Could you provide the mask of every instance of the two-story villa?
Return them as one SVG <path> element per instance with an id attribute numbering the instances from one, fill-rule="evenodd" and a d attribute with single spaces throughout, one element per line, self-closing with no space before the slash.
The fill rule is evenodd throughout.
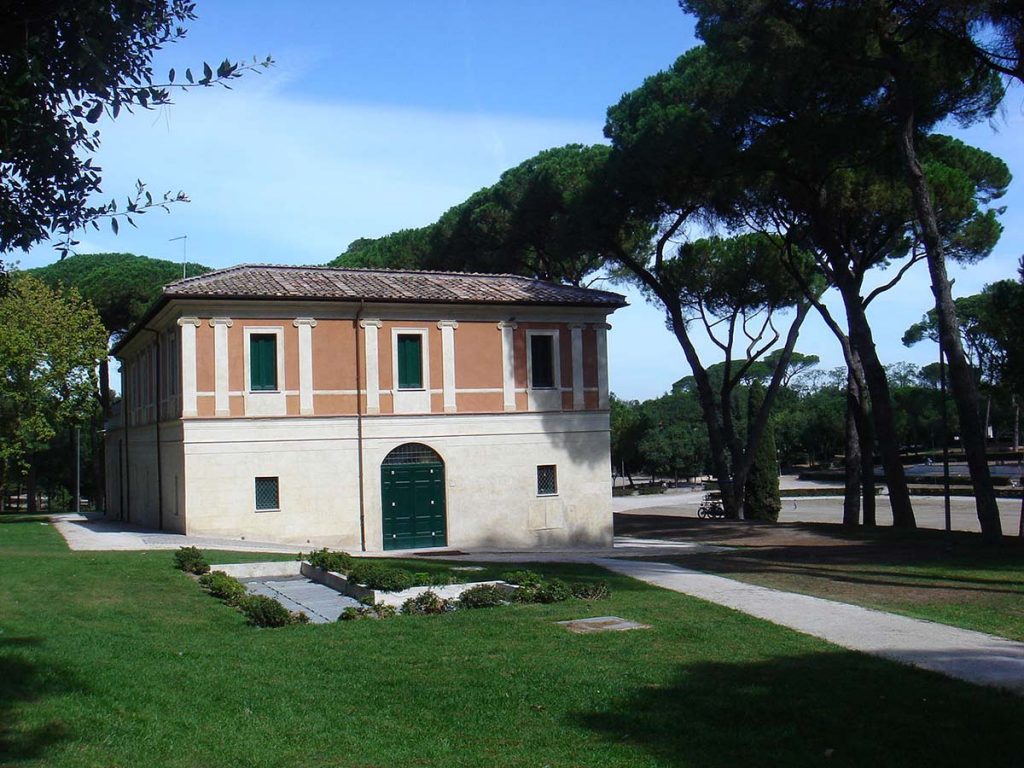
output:
<path id="1" fill-rule="evenodd" d="M 612 537 L 607 364 L 607 315 L 626 304 L 621 295 L 548 283 L 514 276 L 243 265 L 171 283 L 141 322 L 113 350 L 122 363 L 122 409 L 107 431 L 108 515 L 163 530 L 370 551 L 438 547 L 526 547 L 610 545 Z"/>

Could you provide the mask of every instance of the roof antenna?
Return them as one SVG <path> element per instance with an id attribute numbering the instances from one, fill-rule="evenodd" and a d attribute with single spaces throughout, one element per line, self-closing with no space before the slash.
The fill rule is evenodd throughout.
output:
<path id="1" fill-rule="evenodd" d="M 187 247 L 187 240 L 188 234 L 169 239 L 170 242 L 181 240 L 183 244 L 182 271 L 182 279 L 186 279 L 186 269 Z"/>

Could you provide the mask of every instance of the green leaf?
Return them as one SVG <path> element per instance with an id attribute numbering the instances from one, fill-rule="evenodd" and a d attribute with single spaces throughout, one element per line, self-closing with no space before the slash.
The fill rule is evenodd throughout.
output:
<path id="1" fill-rule="evenodd" d="M 189 83 L 195 83 L 194 78 L 190 68 L 187 68 L 185 74 L 186 78 Z"/>
<path id="2" fill-rule="evenodd" d="M 119 228 L 118 222 L 116 218 L 111 218 L 111 226 L 113 231 L 115 235 L 118 234 Z"/>
<path id="3" fill-rule="evenodd" d="M 168 79 L 170 83 L 173 83 L 175 79 L 175 69 L 173 68 L 172 67 L 169 71 L 168 75 Z"/>

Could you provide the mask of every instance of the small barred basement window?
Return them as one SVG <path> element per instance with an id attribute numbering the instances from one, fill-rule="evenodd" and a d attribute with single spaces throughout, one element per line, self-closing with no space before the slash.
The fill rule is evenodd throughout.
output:
<path id="1" fill-rule="evenodd" d="M 537 495 L 542 496 L 553 495 L 557 495 L 557 474 L 556 465 L 541 465 L 537 467 Z"/>
<path id="2" fill-rule="evenodd" d="M 255 480 L 255 506 L 256 510 L 275 510 L 279 509 L 279 477 L 257 477 Z"/>

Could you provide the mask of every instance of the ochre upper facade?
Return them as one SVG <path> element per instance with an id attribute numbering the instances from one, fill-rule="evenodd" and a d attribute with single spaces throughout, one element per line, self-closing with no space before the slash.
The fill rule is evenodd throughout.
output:
<path id="1" fill-rule="evenodd" d="M 461 276 L 456 287 L 466 295 L 456 303 L 395 301 L 313 300 L 270 294 L 280 286 L 265 277 L 279 269 L 294 283 L 297 276 L 280 268 L 259 268 L 260 282 L 246 286 L 247 273 L 235 269 L 209 281 L 219 292 L 206 298 L 194 279 L 171 285 L 156 308 L 115 350 L 123 363 L 123 403 L 129 426 L 179 419 L 368 416 L 427 414 L 491 414 L 512 412 L 605 410 L 608 406 L 606 315 L 623 304 L 619 295 L 525 281 L 526 291 L 539 284 L 546 292 L 522 304 L 523 279 L 512 277 L 515 299 L 502 301 L 501 282 L 481 276 Z M 225 274 L 229 272 L 235 289 L 250 296 L 233 298 L 224 295 Z M 434 279 L 430 285 L 436 293 L 444 282 Z M 184 295 L 182 285 L 190 285 L 193 295 Z M 484 291 L 464 278 L 477 278 Z M 415 280 L 424 280 L 424 273 L 410 273 Z M 252 297 L 254 286 L 267 295 Z M 335 278 L 340 270 L 324 270 Z"/>

